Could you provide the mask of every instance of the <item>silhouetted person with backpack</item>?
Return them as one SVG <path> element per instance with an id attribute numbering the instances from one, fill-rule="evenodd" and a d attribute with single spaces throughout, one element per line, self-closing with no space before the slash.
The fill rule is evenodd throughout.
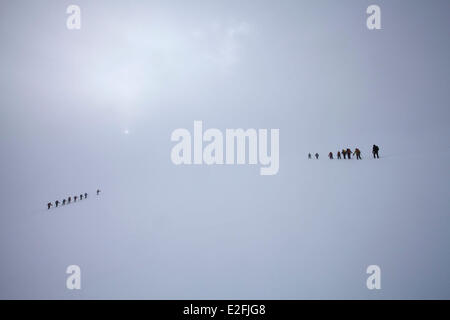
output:
<path id="1" fill-rule="evenodd" d="M 86 192 L 84 195 L 85 199 L 86 199 L 88 194 Z"/>
<path id="2" fill-rule="evenodd" d="M 51 207 L 52 206 L 54 205 L 50 202 L 46 205 L 48 205 L 48 211 Z"/>
<path id="3" fill-rule="evenodd" d="M 74 196 L 74 202 L 76 202 L 77 198 L 77 196 Z"/>
<path id="4" fill-rule="evenodd" d="M 101 190 L 97 189 L 97 195 L 99 195 L 100 191 Z"/>
<path id="5" fill-rule="evenodd" d="M 346 152 L 347 154 L 347 159 L 351 159 L 351 155 L 352 153 L 350 148 L 347 148 Z"/>
<path id="6" fill-rule="evenodd" d="M 354 152 L 354 156 L 355 154 L 358 161 L 359 160 L 361 159 L 361 152 L 357 147 Z"/>
<path id="7" fill-rule="evenodd" d="M 373 145 L 372 154 L 373 152 L 373 157 L 375 158 L 379 158 L 379 153 L 378 155 L 379 151 L 379 147 L 377 145 Z"/>
<path id="8" fill-rule="evenodd" d="M 316 160 L 317 159 L 319 159 L 319 154 L 317 152 L 315 155 Z"/>
<path id="9" fill-rule="evenodd" d="M 66 199 L 63 199 L 62 204 L 63 205 L 67 204 L 66 203 Z"/>
<path id="10" fill-rule="evenodd" d="M 333 154 L 331 151 L 328 156 L 329 156 L 329 159 L 335 159 L 333 158 Z"/>
<path id="11" fill-rule="evenodd" d="M 68 204 L 72 203 L 71 202 L 71 197 L 68 197 Z"/>
<path id="12" fill-rule="evenodd" d="M 83 195 L 81 194 L 80 196 L 80 200 L 82 200 L 83 199 Z"/>
<path id="13" fill-rule="evenodd" d="M 59 203 L 59 202 L 57 199 L 55 202 L 55 207 L 58 207 Z"/>
<path id="14" fill-rule="evenodd" d="M 337 159 L 341 159 L 341 153 L 339 150 L 337 153 Z"/>
<path id="15" fill-rule="evenodd" d="M 308 155 L 308 159 L 311 159 L 312 157 L 310 152 Z"/>
<path id="16" fill-rule="evenodd" d="M 345 149 L 342 150 L 342 154 L 344 158 L 345 160 L 346 158 L 347 153 Z"/>

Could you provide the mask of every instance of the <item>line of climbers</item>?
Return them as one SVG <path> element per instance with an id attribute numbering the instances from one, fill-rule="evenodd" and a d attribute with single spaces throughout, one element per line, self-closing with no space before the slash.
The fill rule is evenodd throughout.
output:
<path id="1" fill-rule="evenodd" d="M 63 199 L 62 202 L 61 202 L 58 200 L 55 201 L 55 208 L 59 206 L 60 202 L 62 205 L 70 204 L 72 201 L 72 197 L 68 197 L 68 199 Z M 53 206 L 52 202 L 47 203 L 48 209 L 49 209 Z M 76 202 L 78 198 L 78 196 L 74 196 L 73 198 L 73 202 Z M 79 199 L 79 200 L 83 200 L 83 194 L 80 194 Z M 87 193 L 84 193 L 84 198 L 86 199 L 88 195 Z M 99 195 L 100 191 L 101 190 L 97 189 L 97 196 Z"/>
<path id="2" fill-rule="evenodd" d="M 345 149 L 345 148 L 341 150 L 343 151 L 338 151 L 337 154 L 337 159 L 342 159 L 342 157 L 345 159 L 351 159 L 352 154 L 355 156 L 357 160 L 361 160 L 361 151 L 357 148 L 356 147 L 353 153 L 352 152 L 350 148 Z M 377 145 L 373 145 L 372 151 L 373 157 L 379 159 L 379 148 Z M 328 154 L 329 159 L 334 159 L 333 151 Z M 316 153 L 314 155 L 316 159 L 319 159 L 319 155 L 320 154 Z M 310 152 L 308 155 L 308 159 L 312 159 L 312 156 Z"/>

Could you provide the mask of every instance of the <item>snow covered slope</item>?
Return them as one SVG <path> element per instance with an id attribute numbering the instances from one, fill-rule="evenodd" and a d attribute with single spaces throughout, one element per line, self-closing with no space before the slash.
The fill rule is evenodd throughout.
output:
<path id="1" fill-rule="evenodd" d="M 115 185 L 102 186 L 102 194 L 97 197 L 91 189 L 88 199 L 46 211 L 45 202 L 33 201 L 27 209 L 17 211 L 13 206 L 3 212 L 1 239 L 3 255 L 1 281 L 12 285 L 1 288 L 2 298 L 265 298 L 446 298 L 449 293 L 450 254 L 448 244 L 450 225 L 448 186 L 450 179 L 448 167 L 450 152 L 444 152 L 435 158 L 419 155 L 387 155 L 378 160 L 304 160 L 284 159 L 279 175 L 274 177 L 260 177 L 254 167 L 174 167 L 171 181 L 164 180 L 159 173 L 121 177 Z M 80 265 L 82 272 L 82 290 L 78 292 L 65 289 L 65 268 L 72 264 Z M 382 272 L 382 290 L 376 292 L 367 290 L 365 268 L 372 264 L 380 265 Z"/>

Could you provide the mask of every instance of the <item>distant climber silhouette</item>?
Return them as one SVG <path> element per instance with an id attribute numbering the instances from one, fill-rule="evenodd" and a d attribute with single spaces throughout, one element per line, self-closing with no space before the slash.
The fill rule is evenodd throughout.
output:
<path id="1" fill-rule="evenodd" d="M 317 159 L 319 159 L 319 154 L 317 152 L 315 155 L 316 160 Z"/>
<path id="2" fill-rule="evenodd" d="M 83 199 L 83 195 L 81 194 L 80 196 L 80 200 L 82 200 Z"/>
<path id="3" fill-rule="evenodd" d="M 97 190 L 97 194 L 98 196 L 101 191 L 98 189 Z"/>
<path id="4" fill-rule="evenodd" d="M 357 160 L 360 160 L 361 158 L 361 151 L 357 148 L 355 148 L 354 155 L 356 155 Z"/>
<path id="5" fill-rule="evenodd" d="M 337 153 L 337 159 L 341 159 L 341 153 L 339 150 Z"/>
<path id="6" fill-rule="evenodd" d="M 68 204 L 72 203 L 71 202 L 71 197 L 68 197 Z"/>
<path id="7" fill-rule="evenodd" d="M 48 211 L 51 207 L 52 206 L 54 205 L 50 202 L 46 205 L 48 206 Z"/>
<path id="8" fill-rule="evenodd" d="M 342 154 L 344 159 L 346 159 L 346 156 L 347 154 L 345 149 L 342 149 Z"/>
<path id="9" fill-rule="evenodd" d="M 373 147 L 372 151 L 374 159 L 375 158 L 379 158 L 379 148 L 378 146 L 374 144 Z"/>
<path id="10" fill-rule="evenodd" d="M 59 201 L 57 199 L 55 202 L 55 207 L 58 207 Z"/>
<path id="11" fill-rule="evenodd" d="M 351 155 L 352 153 L 350 148 L 347 148 L 346 152 L 347 154 L 347 159 L 351 159 Z"/>
<path id="12" fill-rule="evenodd" d="M 329 156 L 329 159 L 335 159 L 333 158 L 333 154 L 331 151 L 328 156 Z"/>
<path id="13" fill-rule="evenodd" d="M 76 202 L 77 198 L 77 196 L 74 196 L 74 202 Z"/>
<path id="14" fill-rule="evenodd" d="M 86 193 L 84 194 L 85 200 L 87 198 L 88 194 Z"/>
<path id="15" fill-rule="evenodd" d="M 67 204 L 66 203 L 66 199 L 63 199 L 62 204 L 63 205 Z"/>

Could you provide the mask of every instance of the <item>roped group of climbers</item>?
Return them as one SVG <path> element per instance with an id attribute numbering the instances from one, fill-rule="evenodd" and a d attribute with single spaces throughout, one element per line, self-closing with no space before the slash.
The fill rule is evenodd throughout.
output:
<path id="1" fill-rule="evenodd" d="M 60 203 L 63 205 L 69 204 L 72 202 L 72 198 L 70 195 L 67 199 L 63 199 L 61 202 L 58 200 L 56 200 L 54 205 L 56 209 L 58 207 Z M 88 193 L 83 193 L 85 194 L 81 194 L 78 196 L 74 196 L 73 198 L 73 202 L 75 202 L 78 200 L 76 199 L 83 200 L 83 195 L 86 200 L 88 196 Z M 49 210 L 53 205 L 52 201 L 51 203 L 50 201 L 47 205 Z M 100 194 L 100 190 L 98 188 L 96 194 L 98 195 Z"/>
<path id="2" fill-rule="evenodd" d="M 355 155 L 357 160 L 362 160 L 360 148 L 354 148 L 356 149 L 352 152 L 353 151 L 349 148 L 344 148 L 341 150 L 337 151 L 336 158 L 339 159 L 351 159 L 353 154 L 354 157 Z M 372 152 L 374 159 L 379 159 L 379 148 L 378 146 L 374 144 L 372 148 Z M 333 152 L 329 152 L 328 156 L 330 160 L 331 159 L 334 159 L 334 155 Z M 319 160 L 319 154 L 315 153 L 314 157 Z M 308 159 L 312 159 L 312 156 L 310 152 L 308 155 Z"/>

